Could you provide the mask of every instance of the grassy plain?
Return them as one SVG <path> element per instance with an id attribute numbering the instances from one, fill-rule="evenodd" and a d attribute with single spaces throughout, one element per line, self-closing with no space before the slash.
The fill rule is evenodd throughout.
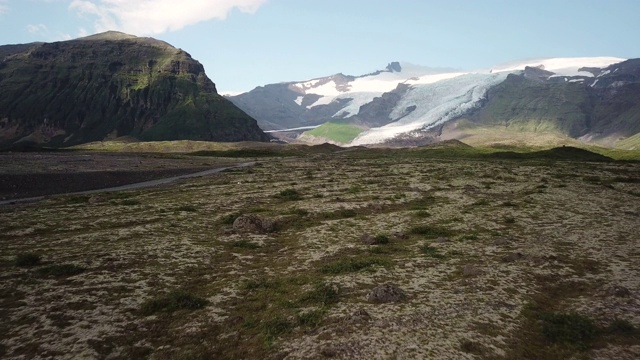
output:
<path id="1" fill-rule="evenodd" d="M 304 134 L 330 140 L 334 142 L 345 144 L 349 143 L 365 130 L 363 128 L 347 123 L 327 122 L 312 130 L 306 131 Z"/>
<path id="2" fill-rule="evenodd" d="M 310 151 L 293 154 L 237 158 L 237 162 L 259 160 L 255 166 L 187 180 L 165 187 L 82 196 L 53 196 L 35 204 L 0 207 L 0 357 L 7 358 L 296 359 L 318 358 L 565 359 L 634 359 L 640 357 L 640 237 L 640 162 L 595 161 L 581 153 L 569 161 L 553 152 L 530 156 L 489 156 L 492 151 L 445 147 L 433 149 Z M 401 302 L 380 304 L 367 301 L 367 295 L 376 285 L 394 283 L 407 295 Z M 234 220 L 245 213 L 276 223 L 267 233 L 243 233 L 232 229 Z M 360 240 L 368 233 L 375 241 L 369 246 Z M 246 156 L 242 151 L 225 155 Z"/>

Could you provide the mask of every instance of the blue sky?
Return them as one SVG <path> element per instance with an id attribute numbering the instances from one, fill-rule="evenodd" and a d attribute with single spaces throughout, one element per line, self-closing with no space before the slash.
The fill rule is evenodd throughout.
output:
<path id="1" fill-rule="evenodd" d="M 257 86 L 281 81 L 302 80 L 338 73 L 359 75 L 383 68 L 391 61 L 403 61 L 426 66 L 470 69 L 487 67 L 515 60 L 544 57 L 609 56 L 628 58 L 640 57 L 640 20 L 640 0 L 545 0 L 531 1 L 509 0 L 78 0 L 0 0 L 0 44 L 65 40 L 110 29 L 161 39 L 187 51 L 204 65 L 207 73 L 217 85 L 218 91 L 247 91 Z"/>

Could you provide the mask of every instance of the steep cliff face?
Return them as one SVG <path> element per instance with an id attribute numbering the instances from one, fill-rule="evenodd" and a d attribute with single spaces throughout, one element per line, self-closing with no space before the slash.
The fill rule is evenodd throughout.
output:
<path id="1" fill-rule="evenodd" d="M 258 127 L 254 119 L 217 94 L 214 83 L 206 76 L 202 65 L 185 52 L 161 41 L 149 38 L 138 38 L 115 31 L 70 41 L 6 46 L 0 48 L 0 89 L 0 144 L 5 146 L 18 142 L 29 142 L 59 146 L 64 146 L 128 135 L 144 140 L 174 140 L 181 139 L 223 141 L 267 141 L 268 137 Z"/>

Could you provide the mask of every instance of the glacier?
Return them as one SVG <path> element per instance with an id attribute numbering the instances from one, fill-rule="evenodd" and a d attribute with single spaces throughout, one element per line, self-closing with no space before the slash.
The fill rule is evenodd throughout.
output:
<path id="1" fill-rule="evenodd" d="M 589 71 L 593 68 L 602 69 L 627 59 L 612 57 L 576 57 L 574 58 L 541 58 L 508 63 L 488 68 L 467 71 L 454 69 L 432 68 L 401 62 L 390 63 L 385 69 L 360 76 L 354 76 L 339 74 L 303 81 L 284 83 L 295 96 L 291 99 L 297 106 L 304 107 L 305 114 L 322 114 L 320 118 L 312 119 L 313 125 L 326 121 L 327 117 L 335 119 L 347 119 L 357 116 L 359 122 L 367 123 L 367 112 L 360 113 L 364 106 L 371 103 L 376 99 L 397 89 L 398 96 L 390 96 L 388 103 L 380 102 L 381 106 L 387 106 L 376 123 L 386 125 L 367 129 L 346 146 L 353 146 L 382 143 L 400 135 L 424 129 L 428 129 L 460 116 L 479 106 L 489 89 L 505 80 L 509 74 L 520 73 L 527 67 L 536 67 L 553 73 L 548 78 L 558 77 L 568 82 L 583 82 L 587 79 L 594 79 L 594 87 L 599 78 Z M 331 109 L 331 113 L 322 113 L 326 109 Z M 594 72 L 601 76 L 607 73 Z M 312 104 L 308 100 L 315 100 Z"/>
<path id="2" fill-rule="evenodd" d="M 382 143 L 399 135 L 422 129 L 428 129 L 462 115 L 478 106 L 490 88 L 504 81 L 509 74 L 523 71 L 527 66 L 538 67 L 556 73 L 552 76 L 563 76 L 570 77 L 574 76 L 593 77 L 592 73 L 579 70 L 585 67 L 604 68 L 612 64 L 621 62 L 627 59 L 611 57 L 584 57 L 580 58 L 551 58 L 522 61 L 501 66 L 492 69 L 466 73 L 444 73 L 427 75 L 419 78 L 408 79 L 404 82 L 413 86 L 410 89 L 390 113 L 391 123 L 384 126 L 370 129 L 362 133 L 351 142 L 348 146 L 355 146 Z M 416 109 L 410 112 L 406 110 L 412 107 Z"/>
<path id="3" fill-rule="evenodd" d="M 451 78 L 427 84 L 414 85 L 405 95 L 392 111 L 390 116 L 393 122 L 384 126 L 367 130 L 354 139 L 349 145 L 355 146 L 369 144 L 381 143 L 398 135 L 416 130 L 429 128 L 461 115 L 477 106 L 480 100 L 482 100 L 489 88 L 503 81 L 509 73 L 473 73 L 458 75 Z M 414 111 L 407 113 L 406 108 L 415 107 Z"/>

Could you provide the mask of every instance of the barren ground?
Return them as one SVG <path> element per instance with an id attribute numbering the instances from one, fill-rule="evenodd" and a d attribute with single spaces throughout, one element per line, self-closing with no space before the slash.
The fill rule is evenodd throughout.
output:
<path id="1" fill-rule="evenodd" d="M 0 153 L 0 200 L 5 200 L 106 188 L 196 172 L 229 163 L 229 159 L 189 158 L 178 155 L 139 154 L 131 153 L 52 152 L 50 153 Z"/>
<path id="2" fill-rule="evenodd" d="M 596 163 L 500 160 L 437 159 L 410 152 L 371 157 L 363 153 L 347 152 L 341 154 L 261 159 L 256 166 L 185 181 L 166 187 L 88 196 L 54 196 L 35 204 L 0 207 L 0 357 L 11 359 L 143 358 L 160 359 L 252 359 L 273 358 L 296 359 L 421 359 L 543 359 L 640 359 L 640 163 L 626 162 Z M 235 232 L 231 224 L 242 213 L 276 221 L 276 227 L 267 233 Z M 366 296 L 375 286 L 394 283 L 407 294 L 403 301 L 387 303 L 370 303 Z M 187 168 L 229 162 L 228 158 L 175 158 Z M 40 263 L 16 265 L 16 256 L 41 255 Z M 360 238 L 369 233 L 381 243 L 367 246 Z M 32 171 L 46 166 L 30 157 Z"/>

